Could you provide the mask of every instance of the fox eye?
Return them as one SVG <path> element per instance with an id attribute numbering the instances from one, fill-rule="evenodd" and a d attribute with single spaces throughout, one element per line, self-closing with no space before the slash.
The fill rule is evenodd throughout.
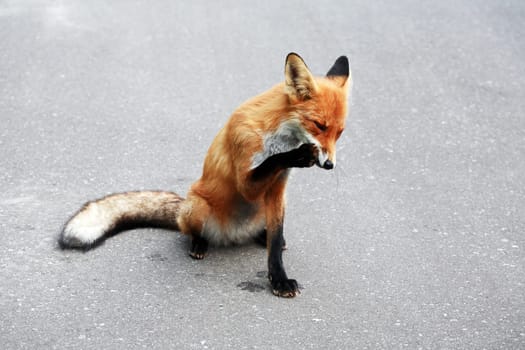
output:
<path id="1" fill-rule="evenodd" d="M 327 130 L 327 126 L 326 125 L 321 123 L 317 121 L 314 121 L 315 124 L 318 129 L 322 131 L 326 131 Z"/>

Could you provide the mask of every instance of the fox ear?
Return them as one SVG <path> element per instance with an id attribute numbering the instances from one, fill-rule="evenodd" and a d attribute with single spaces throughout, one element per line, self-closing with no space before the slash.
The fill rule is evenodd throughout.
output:
<path id="1" fill-rule="evenodd" d="M 303 101 L 310 99 L 317 90 L 317 85 L 314 78 L 302 58 L 295 53 L 289 53 L 286 58 L 285 69 L 285 81 L 286 91 L 290 97 Z"/>
<path id="2" fill-rule="evenodd" d="M 351 79 L 350 67 L 348 59 L 346 56 L 340 56 L 335 62 L 326 75 L 329 78 L 333 80 L 341 86 L 345 86 Z"/>

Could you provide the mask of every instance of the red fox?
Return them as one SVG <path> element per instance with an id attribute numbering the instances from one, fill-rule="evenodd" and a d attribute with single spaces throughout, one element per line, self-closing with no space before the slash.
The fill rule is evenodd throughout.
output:
<path id="1" fill-rule="evenodd" d="M 285 60 L 285 81 L 265 92 L 248 100 L 235 110 L 226 124 L 214 139 L 205 158 L 202 175 L 191 187 L 185 199 L 172 192 L 146 191 L 115 194 L 87 203 L 66 223 L 59 237 L 59 247 L 87 250 L 96 246 L 109 236 L 126 229 L 145 226 L 172 229 L 191 236 L 191 248 L 189 255 L 195 259 L 203 259 L 210 244 L 242 243 L 253 238 L 266 244 L 268 255 L 268 277 L 274 294 L 283 297 L 294 297 L 299 293 L 298 284 L 294 279 L 289 279 L 283 266 L 282 251 L 284 247 L 283 226 L 285 207 L 285 188 L 290 168 L 304 168 L 316 165 L 325 169 L 333 169 L 336 164 L 336 142 L 344 130 L 351 79 L 348 59 L 344 56 L 339 57 L 324 77 L 314 77 L 300 56 L 291 52 Z"/>

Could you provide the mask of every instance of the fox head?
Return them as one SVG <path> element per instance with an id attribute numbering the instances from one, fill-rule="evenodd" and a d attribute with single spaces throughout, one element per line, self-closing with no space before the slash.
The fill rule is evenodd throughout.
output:
<path id="1" fill-rule="evenodd" d="M 351 85 L 351 76 L 349 63 L 346 56 L 339 57 L 328 71 L 325 77 L 314 77 L 301 57 L 293 52 L 286 57 L 285 70 L 285 91 L 288 96 L 291 113 L 300 123 L 304 133 L 305 141 L 314 144 L 317 149 L 317 165 L 325 169 L 333 169 L 336 164 L 336 142 L 344 130 L 347 111 L 347 103 Z"/>

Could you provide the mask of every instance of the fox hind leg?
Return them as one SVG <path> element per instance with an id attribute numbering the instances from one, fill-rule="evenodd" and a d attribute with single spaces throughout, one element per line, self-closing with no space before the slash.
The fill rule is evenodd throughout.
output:
<path id="1" fill-rule="evenodd" d="M 180 230 L 184 234 L 191 235 L 191 247 L 189 253 L 191 257 L 197 260 L 200 260 L 204 258 L 208 250 L 209 242 L 204 233 L 204 223 L 210 215 L 210 208 L 207 202 L 202 198 L 192 193 L 189 193 L 186 201 L 181 206 L 177 220 Z"/>

